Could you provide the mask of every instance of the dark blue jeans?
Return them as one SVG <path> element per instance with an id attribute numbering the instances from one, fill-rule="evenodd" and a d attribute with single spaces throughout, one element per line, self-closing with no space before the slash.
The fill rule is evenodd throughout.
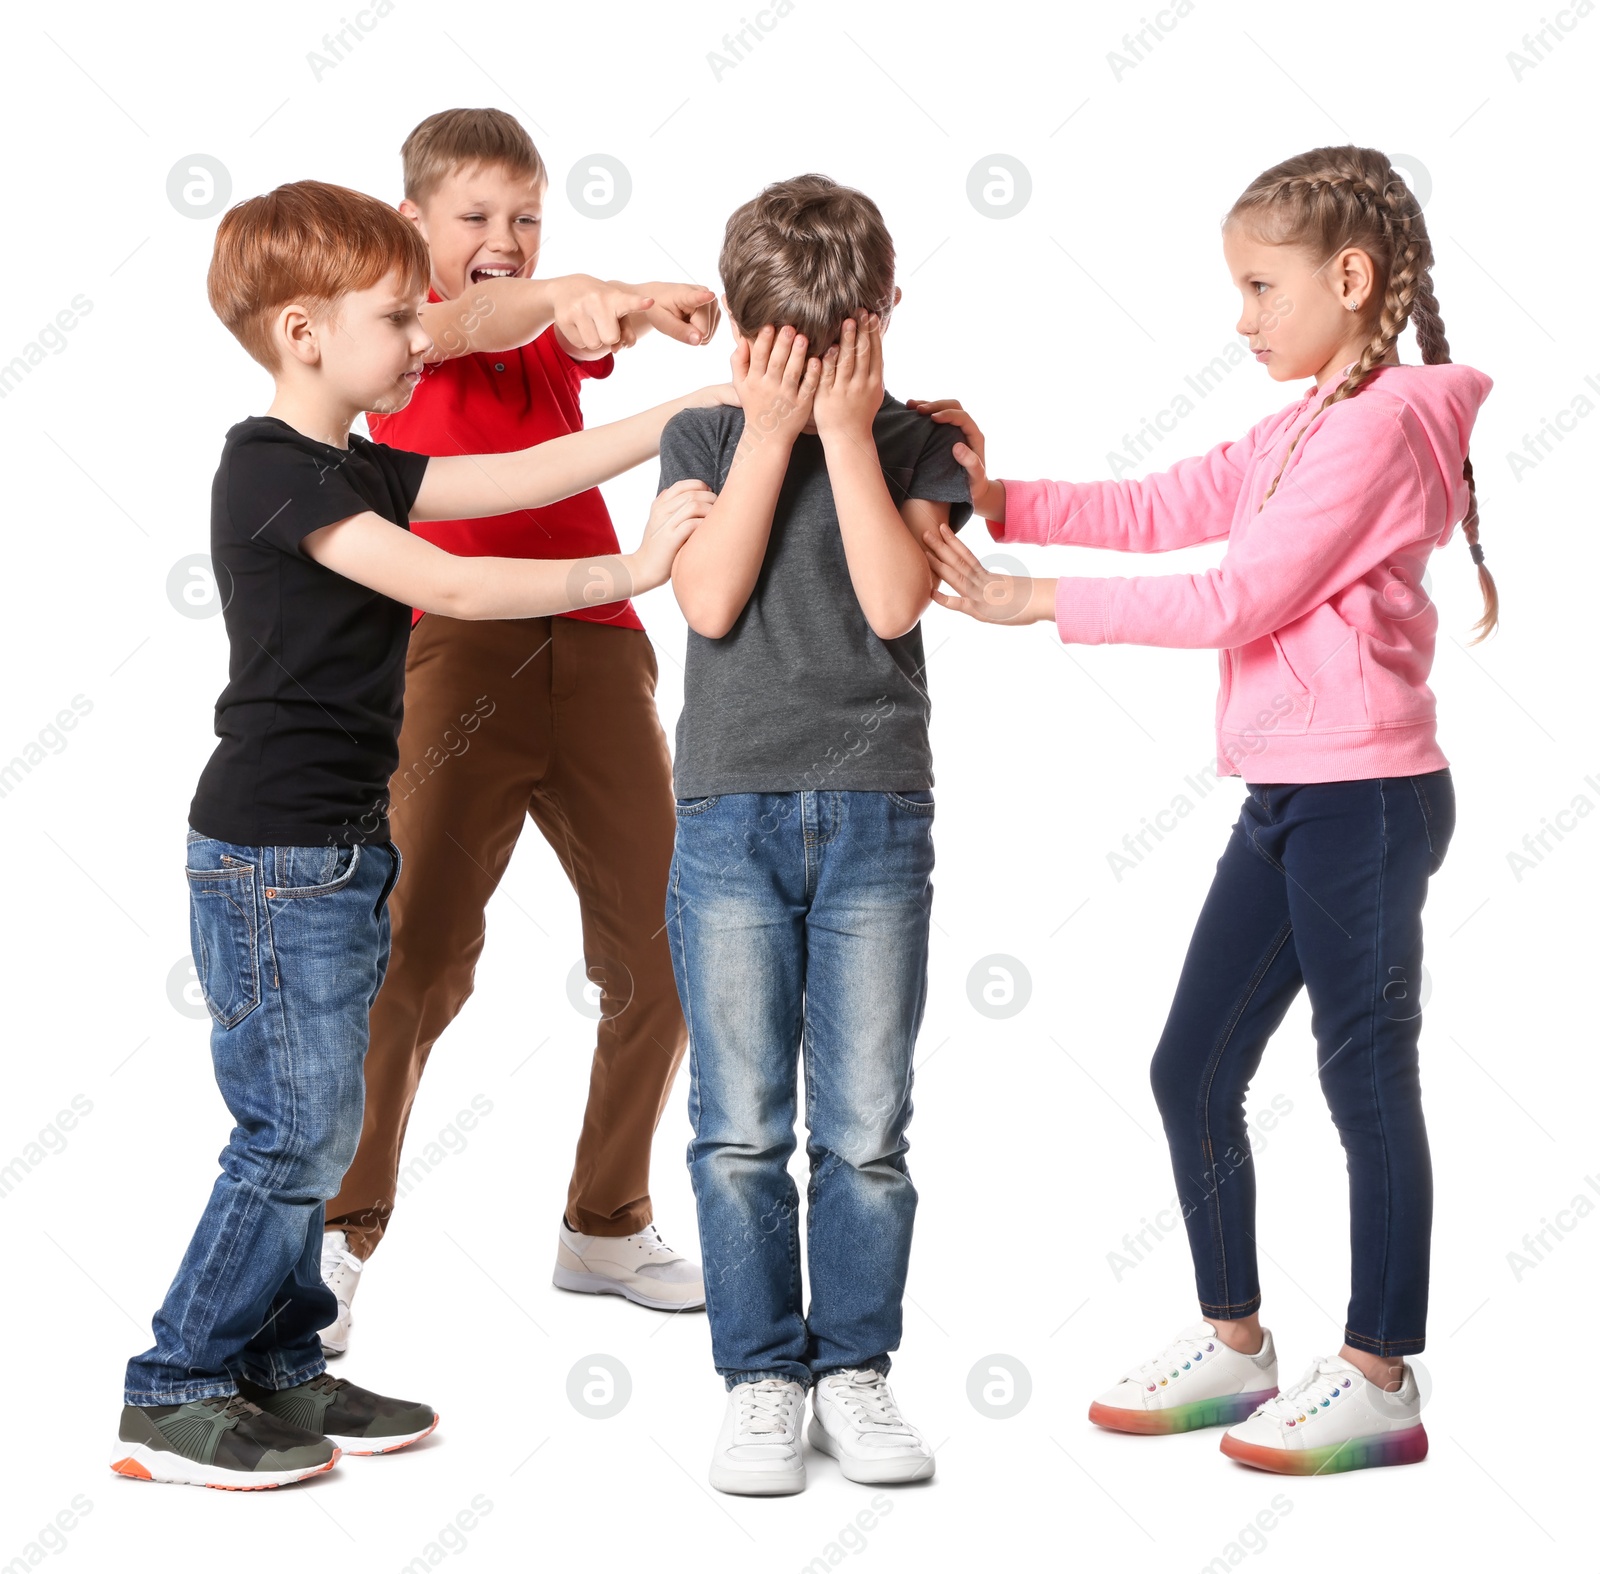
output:
<path id="1" fill-rule="evenodd" d="M 189 832 L 187 857 L 193 957 L 212 1022 L 211 1049 L 217 1084 L 236 1123 L 221 1158 L 221 1171 L 171 1287 L 154 1319 L 155 1346 L 127 1365 L 126 1403 L 150 1407 L 233 1393 L 240 1377 L 275 1391 L 307 1381 L 325 1368 L 318 1333 L 338 1311 L 318 1272 L 326 1200 L 335 1195 L 362 1133 L 368 1019 L 390 952 L 387 899 L 399 870 L 399 854 L 390 843 L 337 847 L 242 846 Z"/>
<path id="2" fill-rule="evenodd" d="M 690 1173 L 696 1199 L 714 1363 L 727 1384 L 781 1377 L 807 1385 L 829 1371 L 851 1367 L 887 1371 L 901 1334 L 903 1300 L 917 1196 L 906 1166 L 913 1054 L 925 1002 L 933 862 L 933 794 L 855 790 L 736 794 L 680 801 L 666 912 L 672 957 L 690 1036 Z M 806 1245 L 811 1305 L 802 1303 L 798 1195 L 787 1166 L 796 1144 L 797 1076 L 803 1062 L 809 1169 Z"/>
<path id="3" fill-rule="evenodd" d="M 1320 1082 L 1345 1151 L 1349 1183 L 1352 1287 L 1344 1339 L 1353 1347 L 1388 1357 L 1424 1348 L 1432 1203 L 1431 1167 L 1420 1099 L 1418 1049 L 1421 1020 L 1422 911 L 1430 878 L 1442 864 L 1454 827 L 1456 804 L 1447 770 L 1422 775 L 1320 784 L 1251 786 L 1197 924 L 1150 1075 L 1171 1152 L 1204 1315 L 1233 1320 L 1255 1313 L 1260 1303 L 1255 1234 L 1255 1185 L 1243 1098 L 1267 1043 L 1303 984 L 1311 1001 Z"/>

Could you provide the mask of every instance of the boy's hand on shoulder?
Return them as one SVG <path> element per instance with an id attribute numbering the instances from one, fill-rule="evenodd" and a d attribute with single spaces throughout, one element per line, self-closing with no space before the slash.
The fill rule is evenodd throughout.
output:
<path id="1" fill-rule="evenodd" d="M 749 453 L 752 445 L 775 438 L 785 452 L 810 420 L 822 365 L 817 357 L 808 357 L 806 338 L 787 325 L 778 330 L 768 324 L 752 339 L 739 338 L 731 358 L 732 383 L 745 415 L 745 434 L 739 447 Z"/>
<path id="2" fill-rule="evenodd" d="M 564 349 L 576 359 L 596 359 L 633 342 L 637 332 L 628 322 L 631 315 L 647 313 L 656 303 L 648 291 L 579 274 L 551 279 L 548 283 L 554 314 L 553 326 Z"/>
<path id="3" fill-rule="evenodd" d="M 973 509 L 981 518 L 1002 522 L 1005 517 L 1005 489 L 1004 482 L 988 478 L 986 469 L 985 438 L 975 419 L 964 409 L 959 400 L 906 400 L 908 409 L 931 417 L 936 423 L 957 425 L 965 440 L 954 445 L 952 455 L 966 470 Z"/>
<path id="4" fill-rule="evenodd" d="M 842 326 L 839 345 L 829 349 L 823 359 L 814 408 L 814 421 L 824 441 L 844 439 L 866 446 L 873 444 L 873 424 L 884 398 L 882 339 L 878 317 L 870 314 L 859 328 L 854 319 L 847 319 Z"/>
<path id="5" fill-rule="evenodd" d="M 703 286 L 653 281 L 635 288 L 651 297 L 654 304 L 643 313 L 644 324 L 682 343 L 696 346 L 708 343 L 715 333 L 720 321 L 720 311 L 715 293 Z"/>

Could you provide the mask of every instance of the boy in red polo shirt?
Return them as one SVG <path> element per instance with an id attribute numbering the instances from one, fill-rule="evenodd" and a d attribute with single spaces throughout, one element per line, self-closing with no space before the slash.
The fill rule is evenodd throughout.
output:
<path id="1" fill-rule="evenodd" d="M 558 1242 L 555 1284 L 675 1311 L 704 1305 L 699 1267 L 668 1249 L 654 1229 L 648 1179 L 652 1138 L 687 1040 L 661 920 L 675 825 L 668 750 L 655 706 L 656 659 L 624 586 L 598 582 L 577 588 L 584 609 L 548 618 L 474 622 L 418 613 L 409 649 L 398 769 L 391 784 L 391 828 L 405 866 L 391 903 L 392 961 L 371 1016 L 364 1125 L 358 1153 L 327 1213 L 322 1274 L 339 1302 L 339 1318 L 321 1334 L 330 1355 L 348 1347 L 351 1295 L 394 1210 L 405 1126 L 431 1047 L 466 1002 L 485 935 L 485 910 L 529 815 L 558 855 L 580 901 L 587 975 L 601 990 L 601 1011 L 590 1091 Z M 375 440 L 429 455 L 510 451 L 581 429 L 580 383 L 612 373 L 611 351 L 653 327 L 691 345 L 709 341 L 718 320 L 713 292 L 684 284 L 617 285 L 583 277 L 535 281 L 546 170 L 529 136 L 511 115 L 490 109 L 446 111 L 423 120 L 402 146 L 406 196 L 400 207 L 430 245 L 432 281 L 423 319 L 440 353 L 405 411 L 368 418 Z M 456 555 L 567 559 L 617 552 L 617 537 L 598 489 L 550 505 L 481 519 L 420 524 L 418 532 Z"/>

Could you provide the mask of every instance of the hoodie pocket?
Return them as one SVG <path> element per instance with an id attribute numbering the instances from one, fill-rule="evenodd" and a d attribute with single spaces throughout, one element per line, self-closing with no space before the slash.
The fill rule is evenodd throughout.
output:
<path id="1" fill-rule="evenodd" d="M 1276 661 L 1277 685 L 1269 700 L 1271 710 L 1278 719 L 1272 724 L 1275 731 L 1285 734 L 1300 734 L 1309 731 L 1316 703 L 1316 696 L 1298 672 L 1278 634 L 1269 635 Z"/>

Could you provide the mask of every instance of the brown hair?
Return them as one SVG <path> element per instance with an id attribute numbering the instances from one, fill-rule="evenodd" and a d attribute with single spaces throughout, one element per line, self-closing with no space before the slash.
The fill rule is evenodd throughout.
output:
<path id="1" fill-rule="evenodd" d="M 425 201 L 454 170 L 468 166 L 497 166 L 539 182 L 547 181 L 546 167 L 527 131 L 515 117 L 496 108 L 445 110 L 427 117 L 411 131 L 402 146 L 404 196 L 416 204 Z"/>
<path id="2" fill-rule="evenodd" d="M 1434 257 L 1419 203 L 1386 155 L 1374 149 L 1342 146 L 1319 148 L 1284 161 L 1257 176 L 1234 203 L 1223 223 L 1241 222 L 1268 244 L 1300 246 L 1325 263 L 1345 247 L 1357 247 L 1370 255 L 1382 285 L 1362 314 L 1371 336 L 1349 373 L 1312 415 L 1356 393 L 1373 368 L 1381 362 L 1409 322 L 1414 326 L 1423 364 L 1448 364 L 1451 356 L 1430 274 Z M 1479 641 L 1498 625 L 1498 593 L 1479 544 L 1479 516 L 1472 463 L 1464 457 L 1462 474 L 1468 485 L 1468 508 L 1461 527 L 1476 566 L 1485 610 L 1474 627 Z M 1273 495 L 1305 426 L 1296 435 L 1261 506 Z"/>
<path id="3" fill-rule="evenodd" d="M 770 185 L 734 212 L 727 223 L 719 266 L 732 321 L 748 338 L 770 324 L 792 326 L 807 339 L 809 354 L 820 355 L 837 341 L 845 318 L 872 312 L 887 320 L 894 298 L 894 247 L 880 211 L 870 197 L 819 174 L 806 174 Z"/>
<path id="4" fill-rule="evenodd" d="M 392 272 L 399 272 L 404 292 L 421 296 L 426 292 L 430 275 L 428 250 L 417 229 L 394 209 L 375 198 L 343 187 L 315 181 L 300 181 L 243 201 L 229 210 L 219 224 L 207 280 L 208 297 L 213 310 L 251 356 L 270 371 L 278 370 L 271 340 L 272 318 L 286 305 L 297 300 L 312 310 L 326 310 L 347 293 L 374 287 Z"/>

